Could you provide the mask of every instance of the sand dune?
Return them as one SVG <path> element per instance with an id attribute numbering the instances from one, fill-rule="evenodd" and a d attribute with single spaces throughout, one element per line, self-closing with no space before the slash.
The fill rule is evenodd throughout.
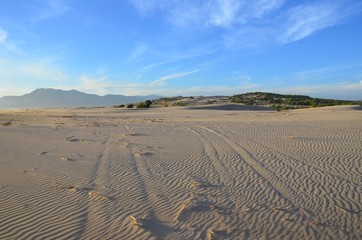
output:
<path id="1" fill-rule="evenodd" d="M 280 112 L 246 109 L 239 111 L 220 106 L 216 109 L 158 108 L 145 111 L 135 111 L 124 109 L 76 109 L 0 111 L 0 239 L 362 239 L 362 143 L 362 111 L 354 107 L 331 107 Z"/>

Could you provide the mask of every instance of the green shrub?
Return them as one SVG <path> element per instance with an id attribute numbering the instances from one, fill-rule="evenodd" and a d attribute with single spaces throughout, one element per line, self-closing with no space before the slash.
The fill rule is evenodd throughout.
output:
<path id="1" fill-rule="evenodd" d="M 139 108 L 150 108 L 150 107 L 152 103 L 150 100 L 146 100 L 148 101 L 138 103 L 136 107 Z"/>
<path id="2" fill-rule="evenodd" d="M 126 106 L 123 104 L 119 105 L 115 105 L 114 108 L 124 108 Z"/>
<path id="3" fill-rule="evenodd" d="M 145 101 L 146 108 L 148 108 L 152 105 L 152 101 L 148 100 Z"/>
<path id="4" fill-rule="evenodd" d="M 146 108 L 146 104 L 143 102 L 139 103 L 138 103 L 136 107 L 137 108 Z"/>

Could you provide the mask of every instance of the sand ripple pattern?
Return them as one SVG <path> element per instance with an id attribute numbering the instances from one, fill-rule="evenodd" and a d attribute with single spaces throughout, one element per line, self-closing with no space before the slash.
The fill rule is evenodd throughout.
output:
<path id="1" fill-rule="evenodd" d="M 301 112 L 284 113 L 262 112 L 229 113 L 192 110 L 167 110 L 117 112 L 104 110 L 100 113 L 88 110 L 63 114 L 71 117 L 50 116 L 58 124 L 25 124 L 0 128 L 0 133 L 7 138 L 1 138 L 0 177 L 0 239 L 225 239 L 362 239 L 362 191 L 361 187 L 362 177 L 362 114 L 357 112 L 347 119 L 342 111 L 336 120 L 325 117 L 326 112 Z"/>

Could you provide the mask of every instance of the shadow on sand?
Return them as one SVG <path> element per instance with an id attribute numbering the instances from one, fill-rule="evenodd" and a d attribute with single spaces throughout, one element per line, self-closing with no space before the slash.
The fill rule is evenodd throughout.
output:
<path id="1" fill-rule="evenodd" d="M 198 106 L 190 107 L 187 109 L 200 110 L 213 110 L 232 111 L 275 111 L 274 109 L 260 106 L 241 105 L 239 104 L 223 104 L 221 105 L 210 105 Z"/>
<path id="2" fill-rule="evenodd" d="M 358 106 L 351 107 L 355 110 L 362 110 L 362 105 Z"/>

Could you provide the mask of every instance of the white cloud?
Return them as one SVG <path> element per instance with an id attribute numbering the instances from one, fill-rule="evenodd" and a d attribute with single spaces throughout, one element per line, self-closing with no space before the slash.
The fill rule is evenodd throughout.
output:
<path id="1" fill-rule="evenodd" d="M 42 80 L 53 81 L 61 81 L 66 79 L 67 77 L 65 73 L 64 69 L 58 66 L 53 66 L 52 64 L 45 62 L 38 62 L 40 63 L 35 63 L 25 64 L 21 66 L 19 66 L 19 69 L 22 73 L 30 78 Z"/>
<path id="2" fill-rule="evenodd" d="M 227 0 L 217 0 L 210 9 L 210 14 L 209 18 L 214 25 L 224 27 L 229 27 L 233 25 L 241 25 L 245 24 L 252 23 L 257 19 L 263 18 L 279 8 L 281 8 L 285 0 L 259 0 L 249 1 Z"/>
<path id="3" fill-rule="evenodd" d="M 6 40 L 8 35 L 6 31 L 1 28 L 0 29 L 0 44 L 4 44 Z"/>
<path id="4" fill-rule="evenodd" d="M 223 42 L 226 48 L 231 49 L 258 49 L 262 47 L 267 47 L 274 44 L 274 39 L 277 34 L 274 29 L 268 29 L 248 27 L 244 27 L 234 31 L 226 33 L 223 37 Z"/>
<path id="5" fill-rule="evenodd" d="M 219 0 L 215 3 L 216 5 L 211 8 L 211 10 L 209 18 L 209 23 L 218 26 L 227 27 L 231 25 L 232 25 L 235 20 L 242 5 L 241 1 L 225 0 Z"/>
<path id="6" fill-rule="evenodd" d="M 260 18 L 271 13 L 276 10 L 280 9 L 283 5 L 285 1 L 286 0 L 254 0 L 256 1 L 251 1 L 249 2 L 250 6 L 249 9 L 249 14 L 251 18 Z"/>
<path id="7" fill-rule="evenodd" d="M 286 23 L 284 31 L 280 38 L 281 43 L 286 43 L 300 40 L 320 30 L 340 23 L 341 20 L 344 16 L 343 10 L 341 9 L 341 5 L 329 2 L 325 3 L 322 3 L 300 6 L 290 9 L 286 14 Z"/>
<path id="8" fill-rule="evenodd" d="M 233 73 L 230 77 L 226 78 L 225 79 L 225 80 L 229 80 L 238 81 L 245 83 L 249 83 L 251 80 L 252 79 L 251 76 L 244 75 L 240 75 L 236 73 L 234 75 Z"/>
<path id="9" fill-rule="evenodd" d="M 165 65 L 169 63 L 171 63 L 176 61 L 178 60 L 165 60 L 167 61 L 163 61 L 150 64 L 147 65 L 140 70 L 140 72 L 143 72 L 153 68 Z"/>
<path id="10" fill-rule="evenodd" d="M 196 85 L 184 88 L 175 88 L 170 85 L 164 84 L 169 80 L 179 78 L 200 71 L 197 69 L 192 71 L 167 75 L 155 81 L 143 83 L 141 82 L 132 82 L 117 80 L 108 80 L 106 76 L 94 77 L 84 75 L 80 77 L 79 85 L 74 86 L 59 86 L 56 88 L 69 89 L 75 89 L 86 92 L 100 95 L 109 94 L 120 94 L 132 96 L 137 95 L 147 95 L 156 94 L 164 96 L 175 96 L 180 95 L 184 96 L 193 95 L 231 95 L 254 91 L 261 91 L 291 94 L 300 94 L 309 95 L 313 97 L 318 97 L 342 99 L 362 99 L 362 80 L 346 82 L 337 82 L 334 84 L 315 84 L 311 85 L 303 82 L 299 85 L 287 87 L 270 87 L 265 85 L 261 85 L 251 81 L 251 77 L 237 74 L 232 75 L 227 80 L 233 80 L 234 84 L 231 85 L 225 84 L 206 86 Z M 309 73 L 306 71 L 306 74 L 317 74 L 318 70 L 313 70 Z M 319 71 L 329 71 L 323 69 Z"/>
<path id="11" fill-rule="evenodd" d="M 188 50 L 182 49 L 182 51 L 180 52 L 168 52 L 164 51 L 160 52 L 153 51 L 153 53 L 156 53 L 158 59 L 159 57 L 160 61 L 152 63 L 150 63 L 143 67 L 139 72 L 141 74 L 148 70 L 169 64 L 174 63 L 180 62 L 184 62 L 188 63 L 194 59 L 215 53 L 218 49 L 215 45 L 211 44 L 206 44 L 204 46 L 192 49 L 186 49 Z"/>
<path id="12" fill-rule="evenodd" d="M 283 5 L 284 0 L 257 0 L 253 1 L 241 0 L 213 0 L 215 1 L 206 0 L 194 1 L 188 0 L 129 0 L 136 9 L 143 14 L 155 12 L 164 16 L 170 23 L 179 27 L 195 27 L 195 25 L 203 26 L 216 26 L 226 28 L 255 18 L 259 18 L 279 8 Z"/>
<path id="13" fill-rule="evenodd" d="M 289 73 L 275 76 L 270 76 L 268 81 L 274 85 L 290 85 L 291 81 L 294 83 L 308 85 L 306 84 L 314 85 L 323 82 L 332 82 L 332 83 L 340 81 L 342 79 L 349 79 L 349 81 L 354 81 L 360 77 L 355 73 L 358 73 L 362 66 L 360 65 L 346 65 L 336 66 L 324 67 L 313 69 L 308 69 L 296 72 Z M 353 75 L 350 74 L 353 73 Z"/>
<path id="14" fill-rule="evenodd" d="M 31 19 L 35 22 L 37 22 L 45 20 L 62 15 L 72 9 L 71 8 L 70 6 L 66 4 L 64 0 L 44 0 L 46 1 L 41 1 L 37 7 L 32 6 L 32 10 L 34 11 L 33 19 Z"/>
<path id="15" fill-rule="evenodd" d="M 345 66 L 324 67 L 322 68 L 305 70 L 269 78 L 269 83 L 265 83 L 259 91 L 264 91 L 291 94 L 299 94 L 308 95 L 314 97 L 357 100 L 355 99 L 362 99 L 362 84 L 361 75 L 359 74 L 361 66 L 359 65 L 347 65 Z M 340 79 L 347 79 L 344 82 Z M 291 79 L 293 83 L 291 86 Z"/>
<path id="16" fill-rule="evenodd" d="M 185 89 L 182 90 L 187 93 L 189 93 L 185 95 L 205 95 L 209 96 L 214 95 L 232 95 L 256 90 L 258 85 L 254 84 L 238 84 L 240 85 L 228 86 L 218 85 L 203 87 L 205 86 L 195 86 Z"/>
<path id="17" fill-rule="evenodd" d="M 59 63 L 59 58 L 56 56 L 49 55 L 46 57 L 26 57 L 12 58 L 10 55 L 0 58 L 0 79 L 14 79 L 12 80 L 20 79 L 36 80 L 53 81 L 59 81 L 67 79 L 66 69 Z"/>
<path id="18" fill-rule="evenodd" d="M 158 85 L 163 85 L 169 80 L 178 78 L 192 74 L 197 72 L 201 70 L 200 69 L 196 69 L 191 71 L 178 73 L 172 74 L 165 76 L 161 77 L 161 78 L 150 83 L 151 86 Z"/>
<path id="19" fill-rule="evenodd" d="M 30 92 L 34 90 L 34 87 L 32 86 L 26 85 L 22 85 L 20 88 L 19 85 L 10 83 L 8 82 L 3 82 L 0 80 L 1 85 L 0 92 L 0 97 L 7 96 L 18 96 L 23 95 Z"/>
<path id="20" fill-rule="evenodd" d="M 9 40 L 9 35 L 7 31 L 0 27 L 0 46 L 4 48 L 6 50 L 13 53 L 16 52 L 20 51 L 19 50 L 17 46 L 14 42 Z"/>
<path id="21" fill-rule="evenodd" d="M 161 77 L 157 80 L 143 83 L 141 82 L 131 82 L 119 80 L 108 80 L 106 76 L 97 77 L 84 75 L 80 77 L 78 85 L 67 86 L 63 85 L 59 85 L 55 88 L 68 89 L 76 89 L 81 91 L 100 95 L 109 94 L 120 94 L 132 96 L 139 95 L 148 95 L 157 94 L 165 96 L 203 94 L 209 95 L 212 94 L 218 94 L 234 92 L 237 89 L 249 89 L 256 86 L 256 85 L 249 82 L 249 78 L 245 76 L 241 76 L 241 80 L 246 81 L 236 86 L 216 86 L 206 87 L 196 86 L 188 88 L 178 88 L 176 89 L 170 86 L 166 86 L 166 82 L 172 79 L 182 78 L 202 70 L 196 69 L 191 71 L 176 73 Z"/>
<path id="22" fill-rule="evenodd" d="M 143 83 L 141 82 L 130 82 L 118 80 L 115 81 L 107 80 L 106 76 L 100 77 L 81 76 L 79 85 L 75 86 L 58 86 L 58 88 L 67 89 L 75 89 L 89 93 L 94 93 L 99 95 L 110 94 L 121 94 L 130 96 L 141 95 L 148 95 L 157 94 L 163 96 L 173 96 L 180 95 L 184 96 L 189 95 L 227 95 L 236 94 L 242 92 L 257 90 L 258 85 L 251 82 L 251 77 L 241 75 L 233 76 L 233 80 L 237 80 L 238 84 L 228 85 L 198 86 L 193 86 L 185 88 L 175 88 L 171 86 L 167 86 L 165 83 L 169 80 L 179 78 L 201 71 L 199 68 L 188 72 L 176 73 L 165 76 L 155 81 Z"/>
<path id="23" fill-rule="evenodd" d="M 169 0 L 129 0 L 130 3 L 139 11 L 143 14 L 146 14 L 153 11 L 167 8 L 175 1 Z"/>
<path id="24" fill-rule="evenodd" d="M 328 98 L 336 99 L 351 100 L 362 100 L 362 80 L 357 82 L 341 83 L 330 84 L 332 83 L 325 84 L 321 84 L 310 86 L 312 85 L 302 85 L 283 88 L 277 88 L 265 90 L 262 91 L 271 91 L 280 93 L 291 94 L 299 94 L 308 95 L 313 97 Z"/>
<path id="25" fill-rule="evenodd" d="M 45 87 L 51 87 L 56 83 L 63 82 L 69 79 L 69 77 L 66 72 L 66 69 L 54 62 L 49 60 L 39 59 L 31 59 L 17 60 L 2 58 L 0 61 L 0 83 L 2 91 L 0 92 L 7 92 L 6 96 L 7 95 L 19 95 L 20 93 L 24 94 L 38 86 Z M 6 91 L 3 89 L 8 89 Z"/>
<path id="26" fill-rule="evenodd" d="M 129 0 L 138 11 L 142 13 L 155 14 L 164 18 L 171 26 L 175 26 L 178 32 L 180 28 L 187 29 L 210 28 L 216 28 L 221 30 L 221 37 L 227 47 L 244 48 L 248 48 L 263 47 L 273 45 L 286 44 L 300 40 L 326 28 L 343 23 L 357 12 L 361 12 L 362 7 L 360 3 L 356 3 L 350 0 L 342 1 L 331 0 L 307 1 L 298 5 L 295 3 L 285 4 L 286 0 L 257 0 L 253 1 L 241 0 L 216 0 L 212 1 L 208 0 L 193 1 L 189 0 Z"/>
<path id="27" fill-rule="evenodd" d="M 95 78 L 87 76 L 86 77 L 85 75 L 80 77 L 80 85 L 76 88 L 78 89 L 85 92 L 98 94 L 99 95 L 103 95 L 108 93 L 110 87 L 111 89 L 113 85 L 113 84 L 107 81 L 106 82 L 106 77 Z"/>
<path id="28" fill-rule="evenodd" d="M 134 61 L 138 59 L 147 52 L 148 48 L 145 44 L 140 44 L 133 50 L 132 50 L 128 58 L 129 63 L 130 62 Z"/>

